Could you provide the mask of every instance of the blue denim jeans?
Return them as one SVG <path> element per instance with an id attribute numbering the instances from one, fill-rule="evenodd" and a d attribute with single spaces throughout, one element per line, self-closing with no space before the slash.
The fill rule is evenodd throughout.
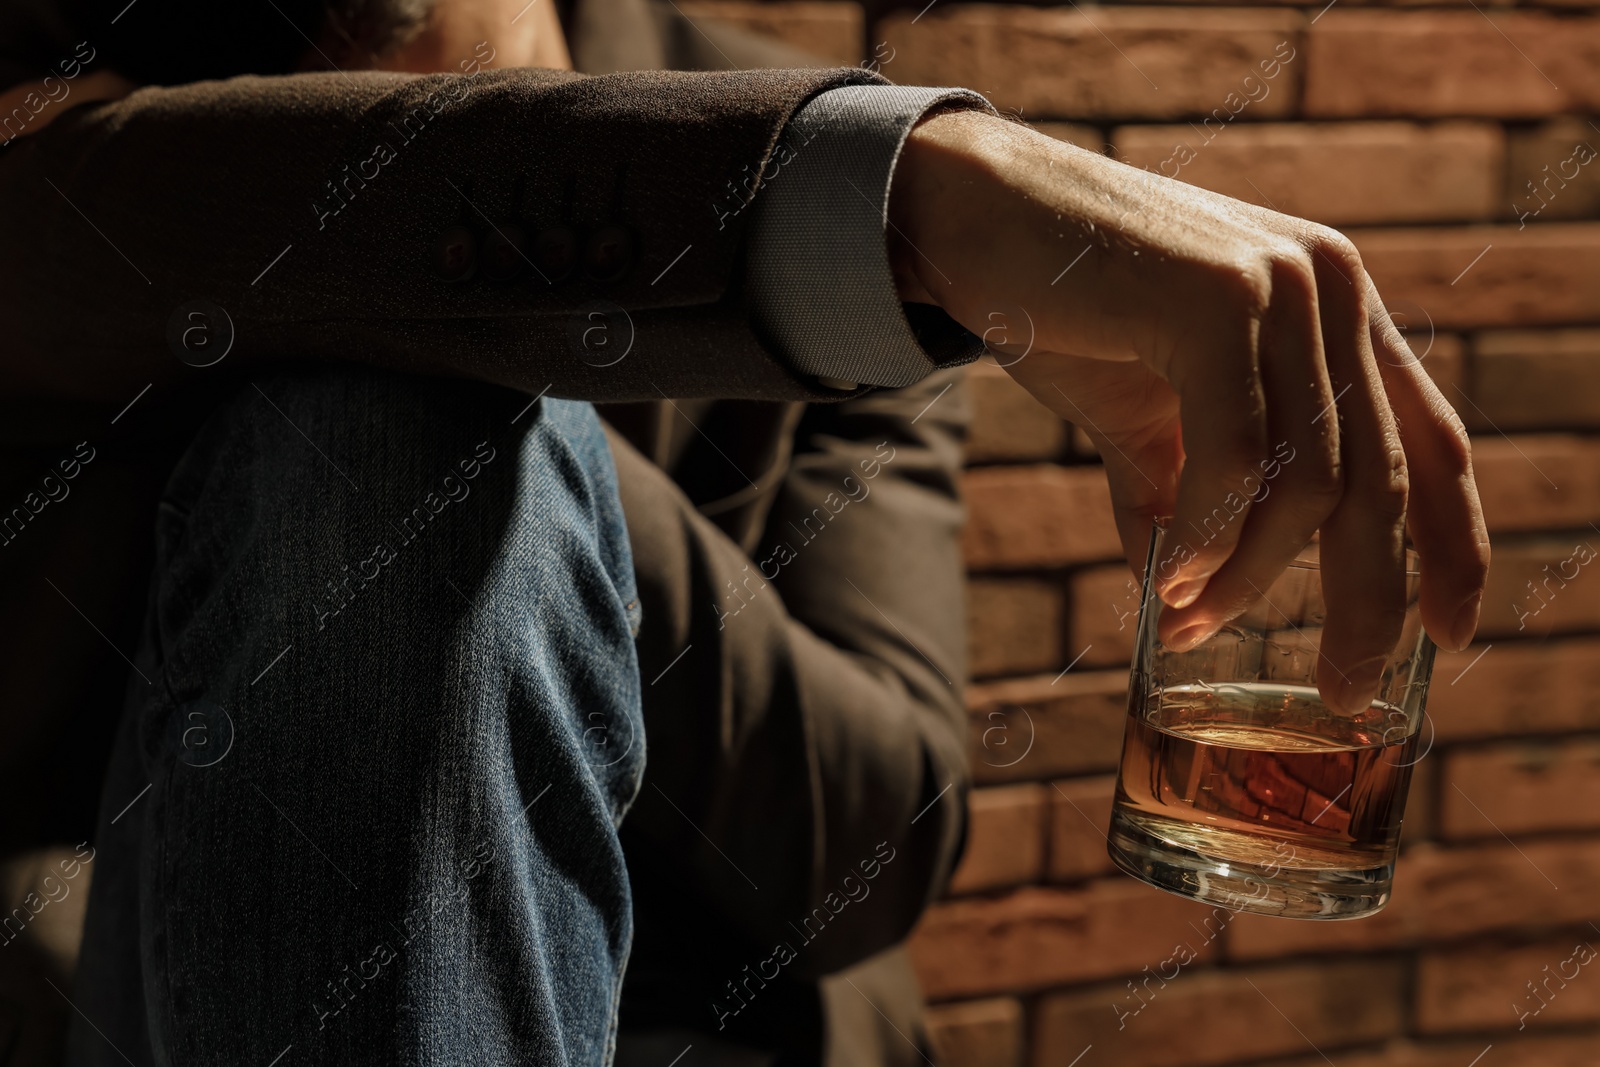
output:
<path id="1" fill-rule="evenodd" d="M 593 407 L 481 386 L 349 370 L 257 378 L 219 408 L 174 470 L 161 505 L 147 619 L 102 808 L 68 1061 L 71 1065 L 606 1065 L 612 1056 L 618 995 L 632 934 L 628 880 L 615 829 L 641 782 L 644 751 L 635 640 L 640 612 L 612 462 Z"/>

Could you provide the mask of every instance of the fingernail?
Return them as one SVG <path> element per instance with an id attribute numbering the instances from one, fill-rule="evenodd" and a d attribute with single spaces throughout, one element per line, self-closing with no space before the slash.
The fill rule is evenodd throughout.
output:
<path id="1" fill-rule="evenodd" d="M 1482 595 L 1480 591 L 1472 595 L 1459 609 L 1451 628 L 1452 651 L 1460 651 L 1466 648 L 1471 641 L 1477 627 L 1481 606 Z"/>
<path id="2" fill-rule="evenodd" d="M 1174 583 L 1167 588 L 1162 598 L 1169 606 L 1179 609 L 1187 607 L 1197 599 L 1207 583 L 1204 579 L 1189 579 Z"/>
<path id="3" fill-rule="evenodd" d="M 1193 624 L 1178 631 L 1168 644 L 1169 648 L 1179 652 L 1186 652 L 1197 646 L 1213 635 L 1215 628 L 1210 624 L 1202 622 Z"/>
<path id="4" fill-rule="evenodd" d="M 1377 656 L 1358 664 L 1343 674 L 1339 684 L 1338 702 L 1342 710 L 1354 713 L 1368 708 L 1378 694 L 1382 673 L 1387 661 L 1386 656 Z"/>

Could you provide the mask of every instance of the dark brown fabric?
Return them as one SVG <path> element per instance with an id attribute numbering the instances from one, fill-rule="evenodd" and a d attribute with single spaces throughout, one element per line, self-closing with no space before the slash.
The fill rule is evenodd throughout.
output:
<path id="1" fill-rule="evenodd" d="M 896 944 L 941 887 L 960 846 L 966 790 L 963 738 L 964 635 L 957 485 L 967 400 L 959 372 L 940 372 L 909 389 L 874 393 L 835 405 L 766 405 L 743 402 L 602 407 L 636 444 L 612 439 L 645 615 L 639 640 L 649 746 L 644 789 L 621 830 L 636 895 L 636 940 L 623 1001 L 623 1027 L 642 1032 L 689 1028 L 780 1054 L 783 1064 L 919 1062 L 920 1003 L 914 979 L 899 950 L 819 986 L 819 980 Z M 770 963 L 780 943 L 796 952 L 781 968 Z"/>

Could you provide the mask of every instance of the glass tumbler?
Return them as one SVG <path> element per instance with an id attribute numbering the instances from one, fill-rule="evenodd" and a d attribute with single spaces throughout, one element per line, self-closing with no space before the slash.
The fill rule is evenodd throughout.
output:
<path id="1" fill-rule="evenodd" d="M 1308 545 L 1247 613 L 1189 652 L 1175 652 L 1160 643 L 1156 623 L 1162 605 L 1151 581 L 1166 532 L 1158 528 L 1147 559 L 1129 690 L 1129 711 L 1108 839 L 1109 854 L 1120 869 L 1158 888 L 1239 911 L 1306 919 L 1346 919 L 1374 913 L 1389 900 L 1403 810 L 1413 765 L 1427 752 L 1418 748 L 1435 647 L 1421 628 L 1415 555 L 1407 552 L 1406 613 L 1402 633 L 1383 668 L 1380 692 L 1368 708 L 1352 715 L 1336 711 L 1319 698 L 1316 682 L 1324 610 L 1318 544 Z"/>

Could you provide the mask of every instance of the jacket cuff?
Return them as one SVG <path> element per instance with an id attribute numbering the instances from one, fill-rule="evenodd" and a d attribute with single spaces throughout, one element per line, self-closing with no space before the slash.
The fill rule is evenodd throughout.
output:
<path id="1" fill-rule="evenodd" d="M 914 124 L 935 106 L 992 109 L 982 95 L 962 89 L 870 85 L 841 87 L 819 94 L 791 118 L 769 163 L 751 223 L 744 285 L 756 331 L 794 370 L 848 389 L 860 384 L 903 388 L 939 368 L 971 362 L 983 351 L 982 341 L 937 308 L 900 302 L 888 260 L 886 234 L 891 179 L 901 149 Z"/>

